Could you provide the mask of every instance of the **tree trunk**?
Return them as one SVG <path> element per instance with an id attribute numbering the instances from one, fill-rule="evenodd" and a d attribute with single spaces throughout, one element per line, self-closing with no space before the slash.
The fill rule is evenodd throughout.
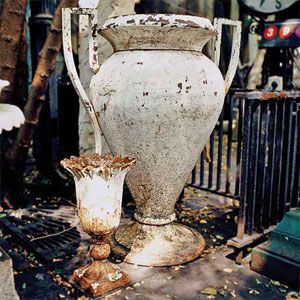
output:
<path id="1" fill-rule="evenodd" d="M 22 36 L 25 18 L 26 8 L 26 0 L 4 0 L 1 7 L 0 24 L 0 47 L 1 51 L 0 60 L 0 78 L 4 80 L 8 80 L 10 83 L 9 87 L 2 90 L 2 94 L 0 100 L 0 102 L 5 103 L 12 103 L 12 96 L 14 89 L 14 81 L 19 52 L 21 36 Z"/>
<path id="2" fill-rule="evenodd" d="M 39 56 L 39 60 L 30 91 L 28 100 L 24 108 L 25 122 L 19 129 L 15 142 L 11 145 L 9 147 L 5 154 L 5 165 L 7 169 L 6 176 L 7 181 L 16 188 L 16 180 L 21 180 L 25 165 L 25 161 L 29 147 L 31 146 L 34 132 L 39 120 L 39 116 L 44 102 L 48 84 L 48 80 L 54 68 L 57 55 L 60 50 L 62 42 L 62 31 L 61 8 L 64 7 L 73 7 L 77 5 L 78 0 L 61 0 L 61 1 L 56 10 L 51 28 Z M 21 185 L 19 181 L 18 186 Z"/>

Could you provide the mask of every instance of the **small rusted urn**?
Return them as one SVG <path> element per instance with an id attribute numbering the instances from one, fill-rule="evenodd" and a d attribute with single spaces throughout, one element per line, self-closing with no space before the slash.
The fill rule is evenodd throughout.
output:
<path id="1" fill-rule="evenodd" d="M 91 155 L 82 155 L 79 157 L 72 157 L 69 159 L 64 159 L 61 163 L 74 177 L 75 182 L 78 212 L 80 223 L 84 231 L 92 237 L 92 242 L 90 256 L 94 259 L 91 263 L 74 271 L 71 279 L 79 283 L 82 288 L 86 289 L 95 297 L 125 285 L 130 282 L 129 276 L 118 267 L 107 260 L 111 252 L 110 237 L 117 229 L 121 218 L 121 209 L 123 186 L 125 176 L 128 171 L 135 163 L 135 159 L 118 156 L 114 157 L 110 154 L 103 156 L 96 154 Z"/>

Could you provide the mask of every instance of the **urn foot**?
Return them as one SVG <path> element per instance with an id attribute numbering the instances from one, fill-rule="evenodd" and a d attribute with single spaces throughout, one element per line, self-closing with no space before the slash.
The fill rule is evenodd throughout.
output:
<path id="1" fill-rule="evenodd" d="M 175 223 L 159 226 L 142 224 L 138 222 L 135 222 L 126 226 L 121 226 L 115 235 L 116 241 L 130 250 L 125 258 L 125 262 L 147 266 L 170 266 L 185 263 L 193 260 L 199 256 L 203 251 L 205 247 L 205 242 L 203 237 L 195 230 L 185 226 Z"/>
<path id="2" fill-rule="evenodd" d="M 116 266 L 107 260 L 107 258 L 110 252 L 109 245 L 104 243 L 101 245 L 94 245 L 90 253 L 93 258 L 93 262 L 86 266 L 81 267 L 73 272 L 71 279 L 79 284 L 82 288 L 86 290 L 94 297 L 102 295 L 108 292 L 121 287 L 130 283 L 130 280 L 127 274 L 125 273 Z"/>

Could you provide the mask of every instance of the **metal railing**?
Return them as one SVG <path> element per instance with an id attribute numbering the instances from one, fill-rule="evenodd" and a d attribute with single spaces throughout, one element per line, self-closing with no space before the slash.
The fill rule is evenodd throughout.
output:
<path id="1" fill-rule="evenodd" d="M 237 248 L 242 248 L 251 243 L 256 239 L 272 230 L 290 208 L 300 206 L 300 174 L 300 91 L 278 92 L 255 91 L 253 92 L 233 92 L 227 98 L 218 122 L 210 138 L 208 148 L 209 156 L 202 152 L 198 163 L 194 169 L 189 184 L 194 187 L 241 200 L 240 204 L 237 231 L 237 236 L 227 243 Z M 208 164 L 205 160 L 206 156 L 211 160 Z"/>
<path id="2" fill-rule="evenodd" d="M 229 197 L 239 199 L 240 195 L 240 171 L 241 149 L 241 137 L 242 119 L 243 115 L 242 110 L 243 102 L 233 98 L 233 90 L 226 97 L 223 109 L 221 113 L 217 124 L 212 133 L 204 151 L 201 154 L 198 162 L 192 172 L 191 180 L 188 185 L 204 190 Z"/>

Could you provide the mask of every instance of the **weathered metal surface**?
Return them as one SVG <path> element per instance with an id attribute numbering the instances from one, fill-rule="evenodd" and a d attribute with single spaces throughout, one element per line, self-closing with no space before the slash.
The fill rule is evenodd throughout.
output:
<path id="1" fill-rule="evenodd" d="M 300 116 L 300 91 L 290 91 L 274 92 L 256 91 L 254 92 L 237 92 L 231 101 L 239 103 L 239 128 L 238 151 L 240 151 L 240 189 L 234 197 L 240 196 L 240 205 L 238 221 L 237 236 L 230 240 L 228 244 L 236 248 L 240 249 L 250 244 L 255 240 L 273 229 L 276 224 L 281 220 L 285 212 L 300 205 L 299 192 L 300 188 L 299 173 L 300 163 L 300 128 L 299 124 Z M 197 186 L 195 180 L 192 186 Z"/>
<path id="2" fill-rule="evenodd" d="M 128 226 L 120 228 L 115 237 L 118 242 L 130 250 L 125 259 L 126 262 L 147 266 L 165 266 L 182 264 L 195 259 L 204 251 L 205 245 L 205 240 L 197 231 L 183 225 L 173 223 L 162 226 L 156 226 L 143 224 L 136 222 Z"/>
<path id="3" fill-rule="evenodd" d="M 142 15 L 131 15 L 108 19 L 98 32 L 109 41 L 113 47 L 115 51 L 125 50 L 137 50 L 152 49 L 156 50 L 160 49 L 179 50 L 202 51 L 202 49 L 209 39 L 216 35 L 216 31 L 208 19 L 198 17 L 158 14 Z"/>
<path id="4" fill-rule="evenodd" d="M 98 244 L 93 244 L 91 249 L 90 254 L 93 259 L 92 263 L 86 266 L 80 268 L 74 271 L 73 275 L 71 276 L 71 280 L 79 283 L 82 288 L 87 290 L 95 297 L 102 295 L 108 292 L 124 286 L 130 283 L 129 276 L 125 273 L 118 267 L 107 260 L 110 253 L 110 245 L 106 240 L 105 242 L 105 236 L 102 241 Z"/>
<path id="5" fill-rule="evenodd" d="M 234 78 L 239 61 L 240 48 L 241 42 L 241 32 L 242 30 L 240 21 L 236 21 L 220 18 L 214 18 L 214 26 L 217 32 L 216 42 L 215 47 L 215 63 L 219 66 L 220 57 L 221 49 L 221 45 L 222 31 L 223 25 L 227 25 L 234 26 L 233 33 L 232 46 L 231 55 L 229 63 L 229 67 L 225 76 L 225 93 L 228 93 L 230 87 Z"/>
<path id="6" fill-rule="evenodd" d="M 193 254 L 186 256 L 181 234 L 182 228 L 171 225 L 162 226 L 158 233 L 153 225 L 167 224 L 175 219 L 174 205 L 183 187 L 185 182 L 197 159 L 197 155 L 204 145 L 221 111 L 225 93 L 224 79 L 216 65 L 201 53 L 202 48 L 211 37 L 215 36 L 216 32 L 209 20 L 197 17 L 170 15 L 152 15 L 123 16 L 109 19 L 99 32 L 103 36 L 111 43 L 116 52 L 105 61 L 98 72 L 92 78 L 90 88 L 91 101 L 94 105 L 102 131 L 113 153 L 137 158 L 137 166 L 127 175 L 127 183 L 137 203 L 135 217 L 142 226 L 150 226 L 153 233 L 151 240 L 158 242 L 159 234 L 168 251 L 168 259 L 162 260 L 157 256 L 157 262 L 152 261 L 150 265 L 170 265 L 189 260 L 200 254 L 199 250 L 202 246 L 200 237 L 194 238 L 194 232 L 189 232 L 193 245 Z M 139 255 L 147 245 L 148 238 L 142 235 L 146 243 L 139 243 L 138 238 L 133 239 L 132 249 L 135 249 L 135 255 L 128 256 L 127 261 L 140 263 Z M 97 34 L 96 25 L 92 30 L 92 36 Z M 80 10 L 72 10 L 78 14 Z M 81 10 L 85 14 L 88 10 Z M 161 249 L 162 258 L 164 249 Z M 97 52 L 95 47 L 92 51 Z"/>
<path id="7" fill-rule="evenodd" d="M 295 99 L 299 99 L 300 97 L 300 91 L 295 90 L 293 91 L 273 91 L 275 92 L 267 91 L 247 91 L 235 92 L 234 98 L 244 98 L 250 100 L 260 100 L 264 101 L 271 100 L 278 100 Z"/>
<path id="8" fill-rule="evenodd" d="M 252 252 L 251 269 L 277 280 L 294 288 L 300 289 L 300 258 L 299 254 L 300 250 L 300 234 L 299 230 L 300 226 L 300 208 L 294 209 L 287 213 L 281 222 L 277 226 L 271 234 L 270 240 L 254 248 Z"/>
<path id="9" fill-rule="evenodd" d="M 70 78 L 85 108 L 89 114 L 93 128 L 94 132 L 95 142 L 95 152 L 101 155 L 101 130 L 99 124 L 93 105 L 90 101 L 82 85 L 80 80 L 76 69 L 72 51 L 71 30 L 71 13 L 85 14 L 91 16 L 91 22 L 94 29 L 97 25 L 97 13 L 95 9 L 62 8 L 63 43 L 64 57 Z M 91 42 L 92 47 L 90 53 L 90 64 L 93 71 L 95 71 L 99 69 L 96 40 L 95 36 L 92 35 Z"/>
<path id="10" fill-rule="evenodd" d="M 74 177 L 78 207 L 79 220 L 84 231 L 92 237 L 93 241 L 93 245 L 90 254 L 94 261 L 88 265 L 80 268 L 74 271 L 72 278 L 74 281 L 79 283 L 82 288 L 86 289 L 95 297 L 129 283 L 129 277 L 116 266 L 107 261 L 110 251 L 109 237 L 115 232 L 119 224 L 121 217 L 121 208 L 124 178 L 127 172 L 135 163 L 135 159 L 131 159 L 127 157 L 114 157 L 110 154 L 103 156 L 97 154 L 92 155 L 84 155 L 63 160 L 62 164 Z"/>
<path id="11" fill-rule="evenodd" d="M 97 154 L 91 155 L 83 155 L 78 158 L 74 157 L 62 160 L 62 165 L 74 176 L 79 219 L 83 230 L 90 235 L 102 235 L 110 232 L 119 225 L 121 214 L 121 208 L 123 188 L 123 184 L 125 176 L 129 169 L 136 161 L 127 157 L 112 157 L 111 155 L 101 156 Z"/>
<path id="12" fill-rule="evenodd" d="M 245 248 L 273 230 L 283 216 L 284 212 L 291 208 L 300 206 L 300 154 L 300 128 L 299 124 L 300 116 L 300 91 L 267 92 L 263 91 L 236 91 L 232 90 L 226 98 L 225 104 L 217 125 L 212 133 L 209 144 L 210 162 L 205 162 L 203 153 L 199 156 L 199 160 L 192 173 L 190 185 L 196 188 L 240 200 L 239 214 L 237 228 L 237 235 L 227 243 L 237 249 Z M 269 101 L 261 101 L 266 92 L 271 96 Z M 282 100 L 277 100 L 280 95 L 287 97 Z"/>
<path id="13" fill-rule="evenodd" d="M 58 210 L 47 208 L 17 210 L 9 216 L 4 218 L 0 218 L 0 223 L 3 227 L 14 235 L 16 239 L 20 241 L 23 245 L 33 253 L 40 259 L 50 265 L 53 263 L 53 259 L 64 257 L 67 255 L 75 254 L 82 238 L 76 227 L 75 209 L 71 207 L 62 207 Z"/>

